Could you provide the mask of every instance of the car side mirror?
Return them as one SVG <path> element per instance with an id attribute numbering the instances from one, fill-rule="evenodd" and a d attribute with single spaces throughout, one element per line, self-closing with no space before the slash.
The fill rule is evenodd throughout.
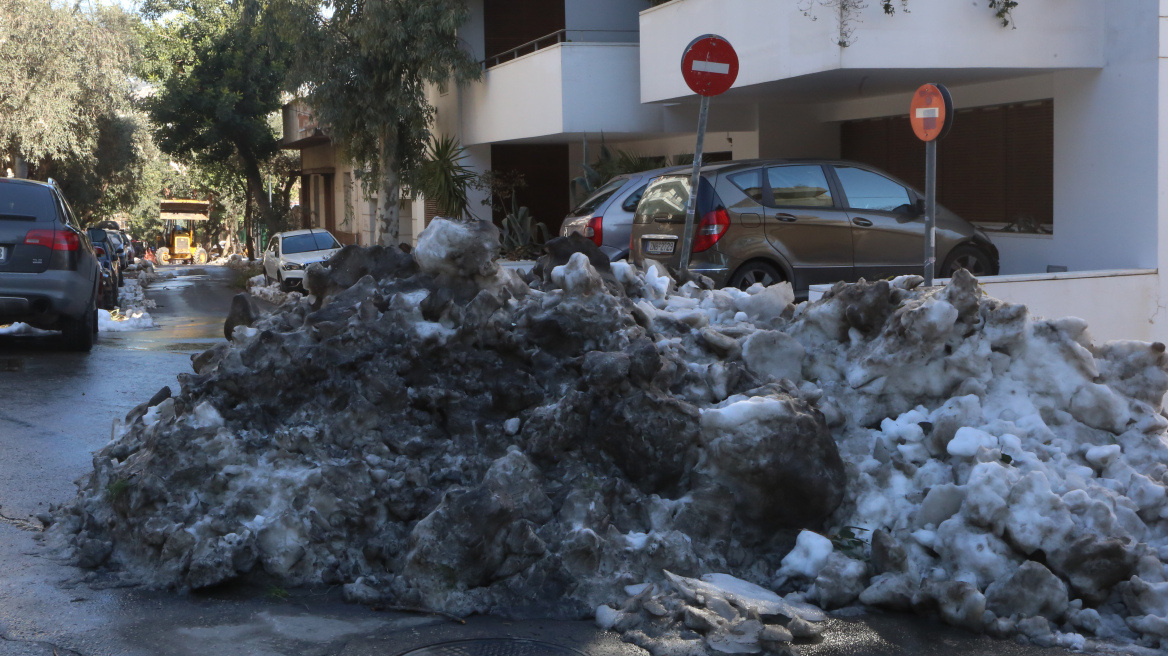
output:
<path id="1" fill-rule="evenodd" d="M 925 204 L 925 200 L 921 198 L 917 198 L 912 208 L 912 214 L 916 217 L 920 217 L 925 215 L 926 209 Z"/>

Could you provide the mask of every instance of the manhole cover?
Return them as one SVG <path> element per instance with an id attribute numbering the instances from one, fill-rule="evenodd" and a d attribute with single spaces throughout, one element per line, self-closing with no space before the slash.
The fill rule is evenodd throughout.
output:
<path id="1" fill-rule="evenodd" d="M 475 639 L 449 642 L 430 646 L 408 652 L 401 656 L 583 656 L 580 651 L 549 643 L 531 640 L 509 639 Z"/>

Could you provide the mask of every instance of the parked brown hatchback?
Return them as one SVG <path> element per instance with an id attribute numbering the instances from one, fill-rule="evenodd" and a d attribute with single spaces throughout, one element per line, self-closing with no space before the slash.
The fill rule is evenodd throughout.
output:
<path id="1" fill-rule="evenodd" d="M 745 289 L 755 283 L 791 282 L 798 296 L 806 295 L 809 285 L 923 273 L 924 241 L 923 194 L 874 167 L 842 160 L 752 160 L 707 165 L 701 171 L 691 269 L 713 279 L 717 285 Z M 680 264 L 680 246 L 690 188 L 689 173 L 662 176 L 650 183 L 636 210 L 630 244 L 630 257 L 637 264 L 657 259 L 674 269 Z M 960 267 L 978 276 L 998 273 L 998 250 L 981 230 L 938 205 L 936 244 L 938 278 L 948 277 Z"/>

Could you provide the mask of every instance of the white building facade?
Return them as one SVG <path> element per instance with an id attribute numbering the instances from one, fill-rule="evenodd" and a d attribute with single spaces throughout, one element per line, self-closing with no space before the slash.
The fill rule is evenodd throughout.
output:
<path id="1" fill-rule="evenodd" d="M 683 48 L 698 35 L 716 33 L 733 43 L 740 57 L 740 73 L 733 89 L 713 101 L 705 151 L 714 159 L 813 157 L 856 159 L 885 169 L 919 188 L 923 182 L 924 147 L 912 139 L 906 115 L 912 90 L 929 81 L 949 87 L 957 110 L 953 132 L 940 145 L 939 202 L 986 229 L 1001 253 L 1002 276 L 985 286 L 998 297 L 1027 303 L 1038 315 L 1086 317 L 1096 338 L 1168 339 L 1168 287 L 1157 271 L 1168 262 L 1168 41 L 1168 0 L 1020 0 L 1006 28 L 985 1 L 907 0 L 886 16 L 879 1 L 849 13 L 798 0 L 674 0 L 653 6 L 644 0 L 470 0 L 472 19 L 459 31 L 465 45 L 484 66 L 480 82 L 430 93 L 437 112 L 435 133 L 458 136 L 476 170 L 521 170 L 529 182 L 519 199 L 554 231 L 570 207 L 569 180 L 578 175 L 586 137 L 595 157 L 598 144 L 653 157 L 692 154 L 698 99 L 682 80 L 679 64 Z M 491 209 L 473 202 L 485 219 Z M 425 224 L 419 210 L 414 233 Z"/>

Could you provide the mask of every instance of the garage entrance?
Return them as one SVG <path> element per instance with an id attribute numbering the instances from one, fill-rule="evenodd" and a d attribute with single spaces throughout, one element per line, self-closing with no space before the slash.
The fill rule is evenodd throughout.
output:
<path id="1" fill-rule="evenodd" d="M 952 133 L 938 145 L 938 202 L 967 220 L 977 223 L 987 230 L 1039 234 L 1053 233 L 1053 100 L 1044 100 L 957 110 Z M 924 188 L 925 146 L 914 135 L 907 115 L 844 122 L 841 127 L 841 157 L 880 167 L 920 190 Z"/>

